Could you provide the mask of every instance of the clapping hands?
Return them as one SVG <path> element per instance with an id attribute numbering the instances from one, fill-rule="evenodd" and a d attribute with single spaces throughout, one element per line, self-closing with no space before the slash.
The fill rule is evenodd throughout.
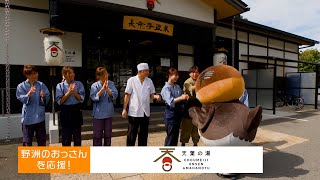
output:
<path id="1" fill-rule="evenodd" d="M 107 90 L 109 88 L 108 85 L 108 81 L 105 81 L 102 88 L 105 90 Z"/>
<path id="2" fill-rule="evenodd" d="M 72 83 L 69 85 L 68 92 L 74 92 L 76 89 L 76 84 L 74 83 Z"/>
<path id="3" fill-rule="evenodd" d="M 36 87 L 37 86 L 31 85 L 31 87 L 27 95 L 29 96 L 27 97 L 31 97 L 36 91 Z M 39 96 L 40 94 L 40 97 L 43 97 L 41 98 L 45 97 L 45 93 L 41 88 L 40 92 Z"/>
<path id="4" fill-rule="evenodd" d="M 36 90 L 36 87 L 33 85 L 32 85 L 27 95 L 29 96 L 27 97 L 31 97 Z"/>
<path id="5" fill-rule="evenodd" d="M 40 93 L 40 97 L 44 98 L 45 96 L 45 94 L 43 90 L 41 89 Z"/>

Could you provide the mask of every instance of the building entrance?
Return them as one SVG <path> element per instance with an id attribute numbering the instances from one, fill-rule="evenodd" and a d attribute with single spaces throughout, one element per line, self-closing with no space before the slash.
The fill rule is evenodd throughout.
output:
<path id="1" fill-rule="evenodd" d="M 203 26 L 205 27 L 196 26 L 193 21 L 185 22 L 179 22 L 166 16 L 161 17 L 153 17 L 146 15 L 139 11 L 121 11 L 118 9 L 99 6 L 89 6 L 82 4 L 77 4 L 67 1 L 63 1 L 59 6 L 60 13 L 57 23 L 57 28 L 62 29 L 67 32 L 79 32 L 82 36 L 82 66 L 78 73 L 77 77 L 87 86 L 87 97 L 89 97 L 90 88 L 92 83 L 96 81 L 95 74 L 96 67 L 105 66 L 109 73 L 109 79 L 115 82 L 119 92 L 118 99 L 114 102 L 116 106 L 121 107 L 127 80 L 130 77 L 136 75 L 136 65 L 141 62 L 145 62 L 149 64 L 150 70 L 150 77 L 153 81 L 158 94 L 167 80 L 166 73 L 171 65 L 179 70 L 179 78 L 178 83 L 181 87 L 183 83 L 189 76 L 188 71 L 189 66 L 195 65 L 199 66 L 202 70 L 212 64 L 213 49 L 212 51 L 213 35 L 212 27 Z M 147 18 L 160 23 L 148 27 L 148 28 L 155 27 L 158 31 L 140 31 L 136 29 L 131 30 L 124 28 L 124 18 L 127 16 L 138 16 L 143 18 Z M 191 54 L 178 51 L 178 44 L 190 46 L 193 50 Z M 159 31 L 167 31 L 166 25 L 173 25 L 172 35 L 160 33 Z M 89 98 L 86 98 L 87 108 L 90 109 L 92 104 Z M 143 24 L 139 21 L 134 20 L 136 24 L 130 24 L 138 27 Z M 192 55 L 193 63 L 189 60 Z M 161 23 L 163 28 L 158 28 Z M 188 58 L 182 58 L 188 56 Z"/>
<path id="2" fill-rule="evenodd" d="M 167 71 L 177 56 L 177 44 L 169 37 L 162 37 L 165 35 L 151 34 L 147 32 L 123 32 L 119 34 L 114 33 L 112 38 L 118 40 L 111 40 L 108 34 L 93 35 L 94 33 L 86 35 L 87 42 L 83 42 L 86 44 L 85 53 L 87 62 L 87 74 L 86 79 L 88 86 L 96 81 L 95 76 L 95 69 L 100 66 L 106 67 L 109 73 L 109 79 L 114 82 L 119 92 L 119 95 L 116 101 L 114 102 L 116 106 L 122 106 L 123 102 L 124 92 L 127 80 L 132 76 L 136 76 L 137 72 L 136 66 L 140 63 L 144 62 L 149 64 L 150 72 L 149 78 L 153 80 L 157 92 L 159 94 L 166 80 L 167 82 L 166 73 Z M 90 106 L 92 102 L 88 101 L 88 106 Z"/>

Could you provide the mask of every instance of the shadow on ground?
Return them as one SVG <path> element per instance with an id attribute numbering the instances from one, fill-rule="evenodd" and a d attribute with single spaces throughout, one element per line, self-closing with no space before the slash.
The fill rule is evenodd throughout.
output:
<path id="1" fill-rule="evenodd" d="M 295 119 L 303 119 L 310 118 L 315 116 L 319 116 L 319 114 L 314 112 L 299 112 L 292 115 L 285 115 L 282 117 L 275 117 L 264 119 L 265 120 L 261 121 L 260 126 L 262 126 L 274 124 L 288 122 L 295 122 Z M 264 114 L 263 116 L 268 116 L 268 114 Z M 270 116 L 272 116 L 271 114 Z"/>
<path id="2" fill-rule="evenodd" d="M 240 178 L 250 177 L 259 178 L 283 178 L 281 177 L 293 178 L 301 176 L 309 173 L 309 171 L 298 167 L 299 166 L 304 163 L 304 159 L 299 156 L 292 154 L 284 152 L 278 151 L 275 151 L 264 154 L 264 170 L 263 174 L 244 174 L 239 177 Z"/>

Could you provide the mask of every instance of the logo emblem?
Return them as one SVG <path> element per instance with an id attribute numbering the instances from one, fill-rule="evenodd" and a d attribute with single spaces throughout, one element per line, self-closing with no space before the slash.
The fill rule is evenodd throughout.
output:
<path id="1" fill-rule="evenodd" d="M 153 161 L 156 162 L 162 158 L 162 169 L 166 172 L 167 172 L 171 171 L 173 162 L 172 159 L 172 158 L 176 160 L 177 162 L 181 162 L 180 160 L 175 157 L 175 156 L 171 154 L 176 149 L 174 148 L 159 148 L 160 150 L 163 154 L 157 158 L 157 159 Z M 168 154 L 168 156 L 164 156 L 166 155 Z"/>
<path id="2" fill-rule="evenodd" d="M 172 159 L 169 157 L 164 157 L 162 160 L 163 166 L 162 164 L 162 169 L 167 172 L 171 170 L 172 168 Z"/>
<path id="3" fill-rule="evenodd" d="M 50 46 L 46 49 L 46 52 L 49 48 L 50 49 L 50 53 L 51 57 L 57 57 L 58 55 L 58 48 L 61 52 L 63 50 L 58 46 L 59 44 L 59 42 L 51 41 L 49 41 Z"/>
<path id="4" fill-rule="evenodd" d="M 153 10 L 155 6 L 155 1 L 159 4 L 160 4 L 160 1 L 159 0 L 146 0 L 147 4 L 146 5 L 148 9 L 149 10 Z"/>

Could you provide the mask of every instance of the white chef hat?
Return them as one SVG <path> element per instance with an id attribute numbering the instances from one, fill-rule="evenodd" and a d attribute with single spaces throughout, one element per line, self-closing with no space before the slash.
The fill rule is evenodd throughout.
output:
<path id="1" fill-rule="evenodd" d="M 137 65 L 137 67 L 138 71 L 147 70 L 149 69 L 149 67 L 147 63 L 141 63 Z"/>

